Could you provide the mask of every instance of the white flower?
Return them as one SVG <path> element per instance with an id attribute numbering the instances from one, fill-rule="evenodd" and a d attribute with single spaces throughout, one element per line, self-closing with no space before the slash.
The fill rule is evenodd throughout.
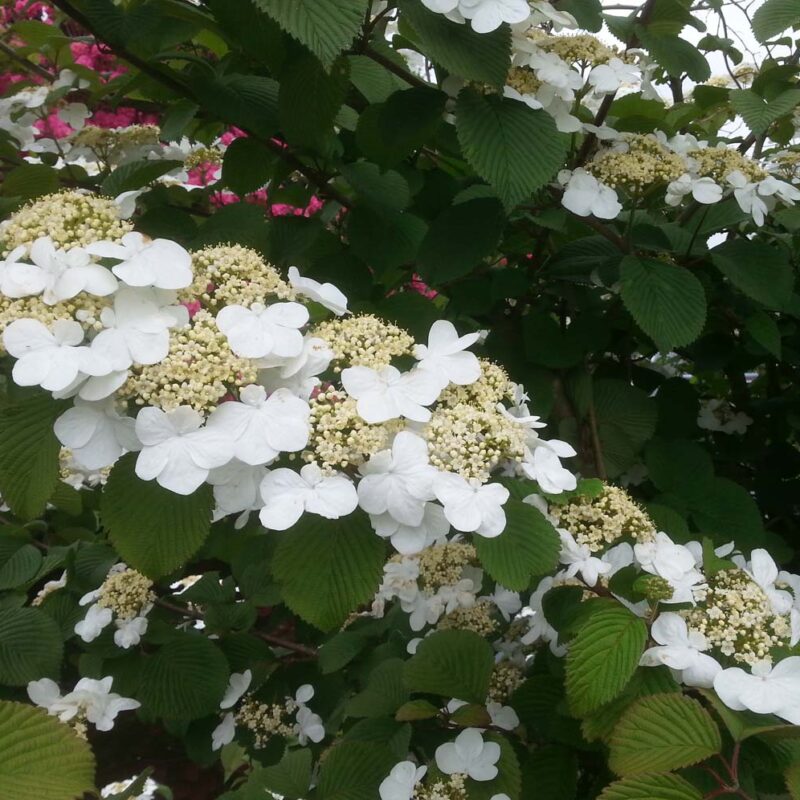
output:
<path id="1" fill-rule="evenodd" d="M 427 771 L 427 766 L 417 767 L 412 761 L 403 761 L 394 766 L 387 777 L 382 781 L 379 787 L 380 800 L 412 800 L 415 788 Z"/>
<path id="2" fill-rule="evenodd" d="M 458 9 L 465 19 L 469 20 L 473 30 L 478 33 L 488 33 L 494 30 L 504 23 L 519 23 L 528 19 L 530 15 L 530 9 L 527 0 L 459 0 Z"/>
<path id="3" fill-rule="evenodd" d="M 250 512 L 261 508 L 263 504 L 260 493 L 260 485 L 268 470 L 263 466 L 251 466 L 234 459 L 227 464 L 210 471 L 207 481 L 212 486 L 216 505 L 213 516 L 214 520 L 233 514 L 240 514 L 233 526 L 238 530 L 248 522 Z"/>
<path id="4" fill-rule="evenodd" d="M 757 226 L 763 226 L 768 207 L 767 203 L 759 196 L 757 184 L 749 181 L 740 171 L 734 170 L 726 176 L 727 183 L 734 189 L 734 196 L 742 211 L 752 216 Z"/>
<path id="5" fill-rule="evenodd" d="M 495 727 L 508 731 L 513 731 L 521 724 L 518 716 L 514 709 L 509 706 L 504 706 L 497 702 L 487 702 L 486 708 L 491 720 L 491 724 Z"/>
<path id="6" fill-rule="evenodd" d="M 307 445 L 309 433 L 309 407 L 307 403 L 294 395 L 287 389 L 279 389 L 268 397 L 265 389 L 257 384 L 243 387 L 239 392 L 240 402 L 230 401 L 222 403 L 213 411 L 208 420 L 207 429 L 215 430 L 231 439 L 234 457 L 247 464 L 254 466 L 266 464 L 272 461 L 282 452 L 298 452 Z"/>
<path id="7" fill-rule="evenodd" d="M 136 204 L 139 197 L 149 191 L 150 187 L 145 186 L 139 189 L 127 191 L 120 194 L 113 199 L 118 208 L 118 213 L 121 219 L 128 219 L 133 216 L 136 210 Z"/>
<path id="8" fill-rule="evenodd" d="M 719 202 L 723 195 L 723 189 L 711 178 L 707 176 L 701 177 L 694 177 L 688 173 L 685 173 L 667 185 L 666 198 L 667 205 L 678 206 L 686 195 L 691 194 L 695 201 L 702 204 L 713 204 Z"/>
<path id="9" fill-rule="evenodd" d="M 64 122 L 76 130 L 83 128 L 85 121 L 91 114 L 86 105 L 82 103 L 73 102 L 66 105 L 58 110 L 58 117 Z"/>
<path id="10" fill-rule="evenodd" d="M 522 605 L 519 594 L 502 586 L 497 584 L 493 593 L 487 597 L 497 608 L 505 620 L 509 621 L 512 616 L 521 610 Z"/>
<path id="11" fill-rule="evenodd" d="M 301 745 L 305 745 L 309 740 L 316 743 L 322 741 L 325 737 L 325 730 L 320 716 L 312 712 L 308 707 L 301 705 L 296 713 L 294 731 Z"/>
<path id="12" fill-rule="evenodd" d="M 300 355 L 303 351 L 303 337 L 299 329 L 308 322 L 309 314 L 305 306 L 292 302 L 281 302 L 266 306 L 256 303 L 249 308 L 239 305 L 231 305 L 224 308 L 217 314 L 216 321 L 219 330 L 225 334 L 234 353 L 245 358 L 261 358 L 273 355 L 283 358 L 292 358 Z"/>
<path id="13" fill-rule="evenodd" d="M 112 465 L 126 451 L 138 449 L 139 444 L 135 434 L 135 423 L 133 419 L 119 414 L 113 401 L 93 403 L 76 398 L 74 406 L 63 413 L 56 421 L 54 427 L 55 434 L 63 446 L 70 449 L 75 457 L 82 465 L 91 470 L 100 469 Z"/>
<path id="14" fill-rule="evenodd" d="M 529 64 L 534 70 L 537 78 L 545 84 L 549 95 L 548 99 L 555 98 L 568 102 L 572 101 L 574 97 L 574 91 L 583 87 L 583 79 L 581 75 L 555 53 L 545 52 L 537 48 L 529 56 Z M 544 105 L 550 105 L 547 101 Z"/>
<path id="15" fill-rule="evenodd" d="M 252 681 L 252 671 L 248 669 L 241 673 L 232 673 L 229 679 L 229 683 L 224 695 L 220 703 L 220 708 L 224 710 L 231 708 L 238 702 L 248 689 Z"/>
<path id="16" fill-rule="evenodd" d="M 170 305 L 174 296 L 162 290 L 123 288 L 114 295 L 114 307 L 102 309 L 100 320 L 105 328 L 92 340 L 92 349 L 107 358 L 114 370 L 125 370 L 134 363 L 148 365 L 160 363 L 169 353 L 169 329 L 187 324 L 189 320 L 187 308 L 179 305 Z"/>
<path id="17" fill-rule="evenodd" d="M 459 4 L 459 0 L 422 0 L 423 5 L 431 11 L 438 13 L 446 14 L 455 10 Z"/>
<path id="18" fill-rule="evenodd" d="M 502 533 L 506 524 L 506 516 L 502 507 L 509 498 L 509 491 L 499 483 L 491 483 L 482 485 L 478 479 L 467 479 L 455 473 L 440 473 L 436 478 L 434 489 L 437 498 L 443 505 L 446 518 L 455 529 L 465 532 L 473 532 L 488 538 L 494 538 Z"/>
<path id="19" fill-rule="evenodd" d="M 551 494 L 559 494 L 564 491 L 573 491 L 577 485 L 577 477 L 561 465 L 560 458 L 572 457 L 577 454 L 573 447 L 564 441 L 554 439 L 545 441 L 532 431 L 528 437 L 521 468 L 523 473 L 538 483 L 542 491 Z"/>
<path id="20" fill-rule="evenodd" d="M 235 719 L 233 713 L 228 712 L 220 723 L 212 733 L 212 750 L 216 751 L 233 741 L 235 733 Z"/>
<path id="21" fill-rule="evenodd" d="M 138 616 L 130 619 L 115 619 L 115 625 L 117 629 L 114 634 L 114 641 L 117 646 L 123 649 L 128 649 L 139 644 L 142 636 L 146 633 L 148 626 L 148 619 L 144 616 Z"/>
<path id="22" fill-rule="evenodd" d="M 187 406 L 180 406 L 168 413 L 153 407 L 145 407 L 138 414 L 135 427 L 136 434 L 142 445 L 135 467 L 136 475 L 143 480 L 155 480 L 163 487 L 178 494 L 187 495 L 195 491 L 206 479 L 211 469 L 222 466 L 232 459 L 232 444 L 226 435 L 213 429 L 201 428 L 203 419 L 200 413 Z"/>
<path id="23" fill-rule="evenodd" d="M 424 515 L 426 502 L 435 498 L 433 482 L 439 472 L 429 464 L 427 444 L 422 438 L 410 432 L 402 431 L 395 437 L 391 449 L 378 452 L 358 469 L 362 477 L 358 486 L 358 498 L 361 508 L 369 514 L 378 515 L 387 512 L 400 523 L 414 527 L 421 525 Z"/>
<path id="24" fill-rule="evenodd" d="M 113 273 L 128 285 L 135 287 L 152 287 L 174 290 L 184 288 L 190 285 L 193 277 L 190 254 L 176 242 L 165 239 L 151 240 L 137 232 L 131 232 L 122 236 L 121 243 L 97 242 L 87 246 L 86 251 L 99 257 L 114 259 L 120 262 L 112 268 Z"/>
<path id="25" fill-rule="evenodd" d="M 260 490 L 264 505 L 260 512 L 260 519 L 264 527 L 273 530 L 286 530 L 296 523 L 304 512 L 313 513 L 328 519 L 337 519 L 353 512 L 358 504 L 358 496 L 350 479 L 342 475 L 326 476 L 316 464 L 305 464 L 299 473 L 289 469 L 281 468 L 268 472 L 261 484 Z"/>
<path id="26" fill-rule="evenodd" d="M 542 640 L 549 644 L 551 652 L 557 656 L 563 656 L 566 652 L 566 648 L 558 644 L 558 632 L 547 622 L 543 608 L 543 599 L 549 590 L 553 588 L 554 580 L 550 575 L 541 580 L 537 588 L 531 595 L 527 609 L 522 611 L 530 621 L 528 631 L 522 636 L 520 641 L 526 645 Z"/>
<path id="27" fill-rule="evenodd" d="M 141 705 L 138 701 L 120 696 L 110 691 L 113 683 L 113 677 L 106 677 L 101 680 L 83 678 L 76 685 L 73 691 L 61 698 L 59 688 L 52 680 L 45 678 L 29 683 L 27 689 L 31 701 L 38 706 L 45 708 L 50 715 L 57 716 L 63 722 L 68 722 L 80 713 L 84 714 L 87 720 L 100 731 L 108 731 L 112 729 L 115 718 L 121 711 L 138 709 Z"/>
<path id="28" fill-rule="evenodd" d="M 703 633 L 688 630 L 685 619 L 676 613 L 668 612 L 659 615 L 651 627 L 651 636 L 659 644 L 644 651 L 639 664 L 646 666 L 658 666 L 662 664 L 679 673 L 679 678 L 686 686 L 708 688 L 713 687 L 715 675 L 722 669 L 716 660 L 703 652 L 710 647 Z"/>
<path id="29" fill-rule="evenodd" d="M 793 605 L 793 598 L 790 592 L 776 588 L 775 584 L 778 578 L 779 572 L 777 565 L 767 551 L 763 549 L 757 549 L 751 552 L 751 560 L 746 569 L 757 585 L 764 591 L 770 602 L 773 612 L 777 615 L 783 615 L 789 613 Z"/>
<path id="30" fill-rule="evenodd" d="M 403 373 L 393 366 L 386 366 L 379 370 L 361 366 L 345 368 L 341 374 L 342 385 L 347 393 L 357 400 L 357 412 L 367 422 L 373 424 L 387 421 L 401 416 L 419 422 L 428 422 L 432 413 L 425 407 L 435 402 L 445 385 L 443 377 L 425 369 L 419 368 Z"/>
<path id="31" fill-rule="evenodd" d="M 800 657 L 794 656 L 784 659 L 773 667 L 767 662 L 759 662 L 753 666 L 751 675 L 738 667 L 725 669 L 718 673 L 714 680 L 714 689 L 722 701 L 730 708 L 737 711 L 747 710 L 760 714 L 775 714 L 793 724 L 800 724 Z"/>
<path id="32" fill-rule="evenodd" d="M 477 357 L 466 350 L 480 338 L 478 332 L 459 337 L 453 324 L 445 320 L 437 320 L 430 328 L 427 345 L 414 345 L 414 357 L 420 362 L 418 368 L 431 371 L 452 383 L 460 385 L 467 385 L 479 380 L 481 373 L 481 368 Z"/>
<path id="33" fill-rule="evenodd" d="M 468 728 L 459 734 L 454 742 L 441 745 L 435 750 L 435 758 L 437 766 L 443 773 L 450 775 L 456 773 L 464 774 L 476 781 L 486 781 L 494 779 L 498 773 L 497 763 L 501 754 L 500 746 L 494 742 L 484 742 L 480 730 L 473 728 Z"/>
<path id="34" fill-rule="evenodd" d="M 111 609 L 95 605 L 90 606 L 84 619 L 74 625 L 74 631 L 83 641 L 88 643 L 93 641 L 98 638 L 104 629 L 112 622 L 113 616 Z"/>
<path id="35" fill-rule="evenodd" d="M 606 63 L 595 66 L 591 71 L 587 81 L 594 89 L 597 94 L 613 94 L 624 85 L 638 83 L 640 76 L 639 68 L 634 65 L 628 64 L 617 57 L 613 57 Z"/>
<path id="36" fill-rule="evenodd" d="M 528 0 L 532 10 L 531 23 L 548 22 L 552 22 L 557 32 L 562 28 L 575 28 L 579 27 L 577 21 L 574 16 L 567 12 L 557 9 L 550 3 L 545 0 Z"/>
<path id="37" fill-rule="evenodd" d="M 297 267 L 290 266 L 288 270 L 288 277 L 291 285 L 297 293 L 307 297 L 323 306 L 338 316 L 347 313 L 347 298 L 337 287 L 330 283 L 320 283 L 312 279 L 301 277 Z"/>
<path id="38" fill-rule="evenodd" d="M 12 370 L 12 378 L 18 386 L 40 386 L 44 389 L 54 392 L 65 390 L 74 383 L 83 371 L 103 375 L 109 366 L 106 362 L 95 362 L 88 348 L 80 347 L 84 334 L 81 325 L 77 322 L 57 319 L 52 325 L 52 331 L 39 321 L 31 319 L 18 319 L 9 324 L 3 333 L 3 341 L 6 351 L 17 359 Z"/>
<path id="39" fill-rule="evenodd" d="M 598 181 L 595 177 L 582 168 L 578 168 L 570 174 L 566 171 L 559 174 L 559 181 L 566 186 L 562 199 L 562 205 L 574 214 L 584 217 L 592 215 L 600 219 L 615 219 L 621 211 L 622 207 L 614 190 Z"/>
<path id="40" fill-rule="evenodd" d="M 72 298 L 83 291 L 100 297 L 112 294 L 117 288 L 117 281 L 108 269 L 93 263 L 87 250 L 75 247 L 68 251 L 57 249 L 50 237 L 40 237 L 31 245 L 29 256 L 32 264 L 20 262 L 20 248 L 15 249 L 6 260 L 0 284 L 1 292 L 10 297 L 22 297 L 41 294 L 44 303 L 51 305 Z"/>
<path id="41" fill-rule="evenodd" d="M 523 94 L 513 87 L 508 85 L 503 87 L 503 96 L 510 99 L 522 102 L 535 111 L 544 107 L 534 94 Z"/>
<path id="42" fill-rule="evenodd" d="M 325 341 L 317 337 L 306 336 L 303 340 L 303 348 L 300 354 L 291 358 L 266 357 L 258 360 L 258 366 L 267 368 L 260 371 L 258 381 L 271 393 L 280 388 L 285 388 L 306 401 L 320 382 L 316 376 L 326 371 L 334 356 L 333 352 Z"/>
<path id="43" fill-rule="evenodd" d="M 442 507 L 433 503 L 425 503 L 421 524 L 415 526 L 402 524 L 396 520 L 387 512 L 376 515 L 370 515 L 370 520 L 375 533 L 383 538 L 390 538 L 393 547 L 400 553 L 404 555 L 415 554 L 444 538 L 451 528 L 447 520 Z"/>
<path id="44" fill-rule="evenodd" d="M 702 573 L 697 570 L 694 556 L 687 547 L 673 543 L 667 534 L 658 531 L 654 541 L 634 545 L 635 557 L 644 571 L 665 579 L 673 589 L 673 596 L 665 602 L 694 602 L 693 588 L 704 581 Z"/>
<path id="45" fill-rule="evenodd" d="M 593 556 L 587 545 L 579 545 L 568 531 L 559 528 L 558 532 L 561 540 L 560 563 L 567 565 L 565 572 L 566 578 L 572 578 L 579 574 L 584 582 L 591 587 L 595 586 L 600 576 L 608 573 L 612 569 L 611 564 L 605 562 L 600 558 Z"/>

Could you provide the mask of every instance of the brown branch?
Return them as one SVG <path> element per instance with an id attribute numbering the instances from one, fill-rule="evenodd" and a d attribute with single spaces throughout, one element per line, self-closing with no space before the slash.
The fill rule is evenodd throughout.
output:
<path id="1" fill-rule="evenodd" d="M 95 30 L 90 19 L 73 6 L 70 0 L 53 0 L 53 4 L 92 33 L 97 41 L 103 41 L 116 55 L 133 65 L 144 74 L 176 93 L 199 104 L 204 105 L 187 84 L 173 70 L 166 70 L 153 64 L 131 52 L 123 45 L 117 42 L 112 42 L 99 36 Z M 252 138 L 263 143 L 280 158 L 316 185 L 320 193 L 348 208 L 352 205 L 348 198 L 328 183 L 328 179 L 319 171 L 305 164 L 280 143 L 256 135 L 252 131 L 237 124 L 243 130 Z"/>
<path id="2" fill-rule="evenodd" d="M 409 72 L 393 62 L 367 45 L 365 45 L 361 52 L 365 55 L 415 88 L 430 88 L 430 84 Z"/>
<path id="3" fill-rule="evenodd" d="M 0 42 L 0 51 L 12 60 L 19 64 L 28 71 L 50 82 L 55 78 L 48 70 L 41 66 L 30 61 L 18 53 L 11 47 L 4 42 Z"/>
<path id="4" fill-rule="evenodd" d="M 268 633 L 254 628 L 251 632 L 256 636 L 270 644 L 279 647 L 313 658 L 318 657 L 318 651 L 314 648 L 286 639 Z M 204 620 L 203 614 L 194 609 L 183 607 L 157 597 L 155 601 L 155 605 L 168 611 L 196 620 Z"/>
<path id="5" fill-rule="evenodd" d="M 589 404 L 588 413 L 588 417 L 592 443 L 592 447 L 594 458 L 595 469 L 597 473 L 597 477 L 604 481 L 607 481 L 607 473 L 604 461 L 603 453 L 599 435 L 594 401 L 592 399 Z"/>

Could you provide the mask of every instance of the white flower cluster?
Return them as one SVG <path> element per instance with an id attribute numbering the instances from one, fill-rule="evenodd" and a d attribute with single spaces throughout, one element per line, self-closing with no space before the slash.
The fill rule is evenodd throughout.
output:
<path id="1" fill-rule="evenodd" d="M 171 240 L 150 239 L 105 216 L 119 212 L 110 200 L 98 210 L 79 193 L 62 193 L 27 205 L 0 228 L 6 259 L 0 263 L 0 318 L 4 318 L 3 345 L 14 361 L 12 377 L 19 386 L 39 386 L 59 398 L 73 398 L 73 406 L 56 420 L 55 432 L 75 463 L 91 471 L 109 469 L 125 452 L 136 451 L 136 475 L 179 494 L 189 495 L 204 483 L 213 485 L 218 517 L 256 511 L 268 530 L 288 530 L 305 512 L 336 520 L 360 508 L 369 515 L 377 535 L 389 538 L 401 552 L 416 552 L 453 529 L 489 537 L 500 536 L 505 526 L 506 487 L 491 480 L 491 474 L 525 474 L 551 494 L 575 487 L 575 477 L 561 466 L 559 458 L 575 454 L 568 444 L 539 437 L 540 420 L 529 413 L 524 393 L 500 369 L 468 352 L 480 334 L 459 335 L 449 321 L 434 322 L 426 344 L 415 345 L 408 334 L 373 317 L 345 316 L 348 301 L 333 285 L 316 283 L 290 268 L 288 283 L 253 251 L 232 246 L 190 253 Z M 43 205 L 61 221 L 53 237 L 39 235 L 38 211 Z M 328 309 L 342 318 L 312 326 L 309 303 Z M 85 633 L 110 622 L 108 609 L 93 608 Z M 225 264 L 206 279 L 214 259 Z M 402 358 L 415 364 L 409 370 L 392 361 Z M 204 289 L 199 297 L 191 293 L 198 282 Z"/>
<path id="2" fill-rule="evenodd" d="M 234 740 L 237 723 L 247 729 L 252 737 L 256 748 L 264 747 L 271 736 L 277 735 L 296 738 L 301 747 L 310 742 L 319 743 L 325 738 L 325 731 L 322 719 L 308 708 L 307 704 L 314 696 L 314 688 L 308 684 L 300 686 L 293 697 L 288 697 L 280 704 L 267 704 L 248 694 L 252 681 L 252 672 L 246 669 L 244 673 L 231 673 L 228 686 L 219 708 L 227 712 L 212 734 L 212 749 L 216 751 Z M 236 707 L 235 711 L 227 710 Z"/>
<path id="3" fill-rule="evenodd" d="M 639 616 L 650 616 L 661 604 L 673 605 L 678 609 L 659 612 L 650 628 L 655 645 L 646 650 L 641 659 L 642 666 L 668 665 L 676 679 L 690 687 L 714 688 L 722 701 L 732 709 L 775 714 L 794 724 L 800 723 L 800 657 L 784 655 L 800 641 L 800 576 L 780 571 L 765 549 L 754 550 L 748 560 L 730 544 L 716 549 L 714 572 L 705 569 L 703 546 L 699 541 L 677 544 L 667 534 L 637 526 L 638 534 L 621 533 L 599 545 L 602 524 L 599 517 L 590 536 L 591 509 L 599 500 L 585 500 L 551 507 L 550 517 L 562 537 L 561 562 L 565 569 L 541 582 L 520 615 L 530 626 L 519 641 L 523 646 L 544 641 L 557 656 L 567 651 L 558 641 L 558 634 L 544 617 L 542 597 L 555 586 L 569 584 L 590 588 L 602 583 L 607 591 L 614 575 L 622 569 L 633 569 L 647 599 L 635 603 L 617 594 L 615 598 Z M 528 499 L 542 508 L 541 497 Z"/>

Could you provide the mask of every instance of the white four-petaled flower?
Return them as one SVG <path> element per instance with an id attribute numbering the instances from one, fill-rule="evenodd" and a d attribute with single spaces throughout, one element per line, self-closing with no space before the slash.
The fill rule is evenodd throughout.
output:
<path id="1" fill-rule="evenodd" d="M 509 497 L 509 491 L 499 483 L 482 484 L 478 479 L 467 479 L 455 473 L 440 473 L 436 478 L 434 489 L 437 499 L 443 504 L 445 516 L 453 527 L 462 532 L 474 532 L 486 538 L 493 538 L 501 534 L 506 524 L 506 518 L 503 506 Z"/>
<path id="2" fill-rule="evenodd" d="M 459 733 L 454 742 L 441 745 L 435 750 L 435 758 L 437 766 L 443 773 L 450 775 L 456 773 L 464 774 L 476 781 L 486 781 L 494 779 L 498 774 L 497 762 L 499 761 L 501 752 L 500 747 L 496 742 L 484 742 L 480 730 L 473 728 L 469 728 Z"/>
<path id="3" fill-rule="evenodd" d="M 272 356 L 283 358 L 295 358 L 303 352 L 303 336 L 299 329 L 305 325 L 309 318 L 309 313 L 305 306 L 292 302 L 281 302 L 266 306 L 256 303 L 248 308 L 240 305 L 228 305 L 217 314 L 216 323 L 220 331 L 225 334 L 233 352 L 242 357 L 257 359 Z"/>

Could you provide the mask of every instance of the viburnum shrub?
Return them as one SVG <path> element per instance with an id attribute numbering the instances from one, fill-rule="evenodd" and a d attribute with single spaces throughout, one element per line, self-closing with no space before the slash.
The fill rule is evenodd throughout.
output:
<path id="1" fill-rule="evenodd" d="M 0 7 L 0 368 L 0 800 L 152 799 L 175 800 L 680 800 L 800 798 L 800 576 L 794 546 L 800 531 L 799 295 L 795 291 L 800 201 L 800 6 L 793 0 L 747 4 L 658 0 L 605 8 L 597 0 L 15 0 Z M 746 63 L 736 35 L 743 19 L 764 48 L 756 63 Z"/>

